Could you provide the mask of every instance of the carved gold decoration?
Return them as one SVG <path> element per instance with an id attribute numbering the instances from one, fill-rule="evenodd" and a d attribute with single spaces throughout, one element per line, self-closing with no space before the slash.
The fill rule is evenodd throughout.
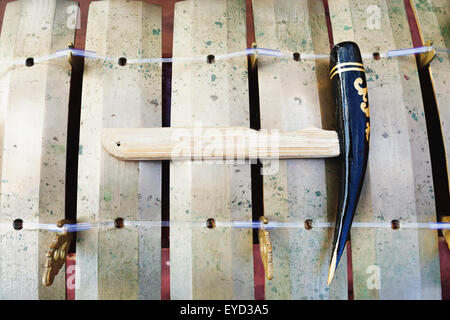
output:
<path id="1" fill-rule="evenodd" d="M 366 117 L 370 117 L 367 94 L 368 92 L 367 86 L 364 88 L 360 86 L 364 83 L 363 82 L 362 78 L 356 78 L 354 82 L 354 88 L 359 92 L 357 93 L 363 97 L 363 101 L 360 106 L 362 111 L 365 113 Z"/>
<path id="2" fill-rule="evenodd" d="M 72 52 L 68 50 L 67 55 L 67 60 L 72 70 L 79 70 L 81 66 L 81 62 L 80 57 L 74 56 Z M 74 49 L 74 44 L 71 42 L 67 43 L 68 49 Z"/>
<path id="3" fill-rule="evenodd" d="M 72 238 L 72 234 L 66 231 L 60 233 L 56 233 L 54 239 L 50 245 L 46 255 L 46 259 L 45 268 L 42 280 L 43 286 L 51 286 L 53 283 L 55 277 L 66 262 L 66 259 Z M 66 223 L 70 223 L 66 220 L 61 220 L 57 222 L 57 227 L 62 228 Z"/>
<path id="4" fill-rule="evenodd" d="M 366 140 L 369 141 L 370 133 L 370 125 L 367 121 L 366 126 L 366 131 L 365 129 L 366 136 Z"/>
<path id="5" fill-rule="evenodd" d="M 67 53 L 67 57 L 69 65 L 70 65 L 73 69 L 74 65 L 73 55 L 71 51 L 68 51 Z M 74 48 L 74 44 L 71 42 L 70 41 L 67 45 L 69 49 L 73 49 Z"/>
<path id="6" fill-rule="evenodd" d="M 433 50 L 425 52 L 418 54 L 418 60 L 420 69 L 421 68 L 427 67 L 432 61 L 436 56 L 436 51 L 434 48 Z M 428 40 L 424 45 L 425 46 L 430 47 L 433 45 L 433 41 L 432 40 Z"/>
<path id="7" fill-rule="evenodd" d="M 252 70 L 256 69 L 255 68 L 255 64 L 256 66 L 258 56 L 257 53 L 250 55 L 251 67 Z M 255 49 L 257 48 L 257 45 L 254 41 L 252 44 L 252 48 Z"/>
<path id="8" fill-rule="evenodd" d="M 269 231 L 265 230 L 263 226 L 259 230 L 259 236 L 260 252 L 267 280 L 273 280 L 273 262 L 272 245 Z M 268 224 L 269 220 L 265 217 L 261 217 L 260 220 L 264 224 Z"/>

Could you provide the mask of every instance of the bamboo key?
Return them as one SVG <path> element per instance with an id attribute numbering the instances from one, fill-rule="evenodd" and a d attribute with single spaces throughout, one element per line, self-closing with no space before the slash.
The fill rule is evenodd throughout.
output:
<path id="1" fill-rule="evenodd" d="M 312 128 L 291 132 L 281 132 L 277 130 L 259 131 L 241 127 L 217 128 L 107 128 L 102 131 L 102 146 L 113 156 L 122 160 L 192 160 L 245 159 L 284 159 L 307 158 L 320 158 L 335 157 L 340 154 L 339 141 L 337 132 Z"/>

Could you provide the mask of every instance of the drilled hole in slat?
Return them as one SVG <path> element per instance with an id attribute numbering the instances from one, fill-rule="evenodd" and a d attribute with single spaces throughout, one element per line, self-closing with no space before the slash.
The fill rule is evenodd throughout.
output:
<path id="1" fill-rule="evenodd" d="M 313 221 L 311 219 L 307 219 L 306 221 L 305 219 L 304 225 L 306 230 L 311 230 L 313 227 Z"/>
<path id="2" fill-rule="evenodd" d="M 395 219 L 391 221 L 391 228 L 394 230 L 399 230 L 400 228 L 400 222 L 399 220 L 395 220 Z"/>
<path id="3" fill-rule="evenodd" d="M 21 219 L 15 219 L 13 222 L 13 228 L 18 231 L 22 229 L 23 229 L 23 220 Z"/>
<path id="4" fill-rule="evenodd" d="M 120 218 L 115 219 L 114 224 L 115 228 L 118 228 L 119 229 L 124 227 L 124 219 L 119 217 Z"/>
<path id="5" fill-rule="evenodd" d="M 210 229 L 212 229 L 216 227 L 216 223 L 214 218 L 210 218 L 208 219 L 207 219 L 206 223 L 206 227 Z"/>
<path id="6" fill-rule="evenodd" d="M 210 65 L 211 64 L 215 62 L 215 56 L 211 54 L 207 56 L 207 61 Z"/>
<path id="7" fill-rule="evenodd" d="M 122 57 L 118 59 L 118 64 L 121 66 L 125 66 L 127 63 L 127 59 L 124 57 Z"/>
<path id="8" fill-rule="evenodd" d="M 34 58 L 30 57 L 31 58 L 27 58 L 25 62 L 25 65 L 28 67 L 32 67 L 34 64 Z"/>

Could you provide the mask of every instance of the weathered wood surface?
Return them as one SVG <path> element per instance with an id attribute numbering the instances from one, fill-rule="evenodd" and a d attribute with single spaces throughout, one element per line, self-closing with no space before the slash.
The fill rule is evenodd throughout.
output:
<path id="1" fill-rule="evenodd" d="M 400 230 L 393 230 L 389 228 L 363 229 L 352 229 L 351 236 L 353 276 L 355 299 L 441 299 L 441 293 L 437 234 L 436 230 L 414 229 L 402 229 L 401 225 L 407 223 L 436 221 L 436 217 L 429 149 L 423 107 L 416 63 L 414 56 L 377 60 L 371 59 L 363 59 L 366 68 L 371 116 L 371 141 L 368 167 L 359 205 L 356 213 L 355 222 L 383 222 L 389 225 L 392 219 L 400 220 Z M 403 0 L 329 0 L 329 5 L 334 39 L 335 43 L 349 40 L 358 43 L 364 56 L 370 55 L 374 52 L 385 52 L 394 48 L 412 48 L 412 42 Z"/>
<path id="2" fill-rule="evenodd" d="M 77 213 L 79 222 L 112 222 L 120 216 L 126 221 L 140 220 L 161 221 L 161 162 L 127 162 L 118 160 L 106 153 L 101 146 L 101 130 L 105 127 L 161 127 L 161 65 L 151 64 L 118 66 L 117 61 L 87 60 L 85 62 L 81 118 L 78 188 L 78 206 Z M 111 226 L 77 233 L 77 248 L 76 299 L 161 299 L 160 267 L 161 229 L 126 225 L 120 230 Z M 161 7 L 138 1 L 106 0 L 93 2 L 90 6 L 87 31 L 86 50 L 96 51 L 99 56 L 124 57 L 131 59 L 161 56 Z"/>
<path id="3" fill-rule="evenodd" d="M 450 4 L 448 0 L 429 0 L 423 1 L 411 0 L 411 5 L 413 8 L 421 37 L 424 44 L 429 40 L 433 40 L 433 46 L 444 49 L 450 47 L 450 30 L 449 26 L 450 14 Z M 438 52 L 436 58 L 431 62 L 429 70 L 432 81 L 438 107 L 444 144 L 446 153 L 447 167 L 447 173 L 449 173 L 450 145 L 450 65 L 449 54 L 444 52 Z M 450 181 L 449 183 L 449 193 L 450 191 Z"/>
<path id="4" fill-rule="evenodd" d="M 189 0 L 176 3 L 175 12 L 173 57 L 205 56 L 205 62 L 192 63 L 177 62 L 173 64 L 171 122 L 171 127 L 225 127 L 234 126 L 249 127 L 249 109 L 247 59 L 242 57 L 218 61 L 210 65 L 206 61 L 207 55 L 239 51 L 246 47 L 246 13 L 244 0 L 214 0 L 210 1 Z M 218 227 L 214 229 L 200 228 L 170 227 L 170 280 L 172 299 L 254 299 L 252 244 L 252 234 L 250 229 L 235 229 Z M 249 164 L 234 164 L 232 159 L 230 164 L 218 164 L 214 162 L 172 162 L 170 169 L 171 198 L 170 203 L 171 221 L 187 221 L 204 222 L 211 217 L 218 221 L 251 220 L 252 216 L 251 199 L 251 176 Z"/>
<path id="5" fill-rule="evenodd" d="M 261 129 L 299 130 L 311 126 L 320 127 L 324 126 L 333 127 L 335 113 L 330 82 L 328 78 L 329 60 L 313 61 L 282 61 L 261 56 L 258 62 L 261 120 Z M 266 299 L 347 299 L 347 270 L 346 258 L 342 259 L 335 279 L 330 287 L 326 285 L 330 260 L 333 229 L 314 228 L 309 231 L 304 229 L 272 230 L 274 274 L 273 280 L 266 280 Z M 277 170 L 264 175 L 264 214 L 269 220 L 290 222 L 311 219 L 315 222 L 335 221 L 335 199 L 337 188 L 337 170 L 333 162 L 326 163 L 322 160 L 286 160 L 272 163 L 272 167 Z M 322 1 L 308 0 L 297 1 L 255 0 L 253 6 L 257 47 L 310 54 L 315 53 L 327 54 L 330 50 L 324 9 Z"/>
<path id="6" fill-rule="evenodd" d="M 47 62 L 40 62 L 31 67 L 0 65 L 0 118 L 1 202 L 0 223 L 9 227 L 0 229 L 0 299 L 65 299 L 65 281 L 63 272 L 56 278 L 52 288 L 42 287 L 41 280 L 43 275 L 46 250 L 52 239 L 52 234 L 46 231 L 28 230 L 15 231 L 12 227 L 13 220 L 20 218 L 26 223 L 55 223 L 64 217 L 65 195 L 66 136 L 70 77 L 70 67 L 64 58 Z M 67 9 L 75 2 L 54 0 L 42 1 L 21 0 L 7 3 L 0 41 L 0 61 L 23 60 L 32 57 L 44 56 L 66 47 L 68 42 L 74 41 L 74 30 L 67 26 Z"/>
<path id="7" fill-rule="evenodd" d="M 112 128 L 104 129 L 102 133 L 102 145 L 108 153 L 121 160 L 182 160 L 201 159 L 205 160 L 234 159 L 259 159 L 319 158 L 335 157 L 339 155 L 339 140 L 336 132 L 311 128 L 297 131 L 265 133 L 247 128 L 227 127 L 229 128 L 206 128 L 202 130 L 195 128 L 124 128 L 116 129 Z M 236 141 L 240 142 L 237 146 Z"/>

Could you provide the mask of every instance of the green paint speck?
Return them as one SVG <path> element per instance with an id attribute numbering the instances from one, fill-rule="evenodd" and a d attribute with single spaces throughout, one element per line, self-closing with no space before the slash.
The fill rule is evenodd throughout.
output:
<path id="1" fill-rule="evenodd" d="M 401 11 L 399 7 L 393 7 L 392 10 L 393 13 L 397 14 L 401 14 Z"/>
<path id="2" fill-rule="evenodd" d="M 319 196 L 317 197 L 321 196 L 321 192 L 320 191 L 317 191 L 315 192 L 316 196 Z"/>
<path id="3" fill-rule="evenodd" d="M 215 81 L 217 77 L 215 77 L 217 76 L 213 74 L 212 76 L 211 74 L 211 81 Z"/>
<path id="4" fill-rule="evenodd" d="M 348 31 L 349 30 L 352 28 L 349 26 L 344 26 L 344 30 Z"/>
<path id="5" fill-rule="evenodd" d="M 153 29 L 152 31 L 153 35 L 159 35 L 161 31 L 160 29 Z"/>
<path id="6" fill-rule="evenodd" d="M 215 24 L 216 25 L 220 27 L 221 29 L 223 25 L 223 23 L 222 22 L 216 21 Z"/>
<path id="7" fill-rule="evenodd" d="M 110 192 L 109 191 L 105 191 L 104 194 L 104 200 L 107 201 L 111 201 L 112 197 Z"/>
<path id="8" fill-rule="evenodd" d="M 81 145 L 79 146 L 79 150 L 78 154 L 81 155 L 82 155 L 83 151 L 83 145 Z"/>
<path id="9" fill-rule="evenodd" d="M 212 41 L 209 40 L 204 43 L 209 46 L 210 45 L 212 44 Z"/>
<path id="10" fill-rule="evenodd" d="M 416 121 L 418 121 L 418 119 L 417 115 L 413 112 L 411 115 L 412 118 Z"/>
<path id="11" fill-rule="evenodd" d="M 65 146 L 63 145 L 52 145 L 50 146 L 54 149 L 55 153 L 60 154 L 66 153 L 65 152 Z"/>

